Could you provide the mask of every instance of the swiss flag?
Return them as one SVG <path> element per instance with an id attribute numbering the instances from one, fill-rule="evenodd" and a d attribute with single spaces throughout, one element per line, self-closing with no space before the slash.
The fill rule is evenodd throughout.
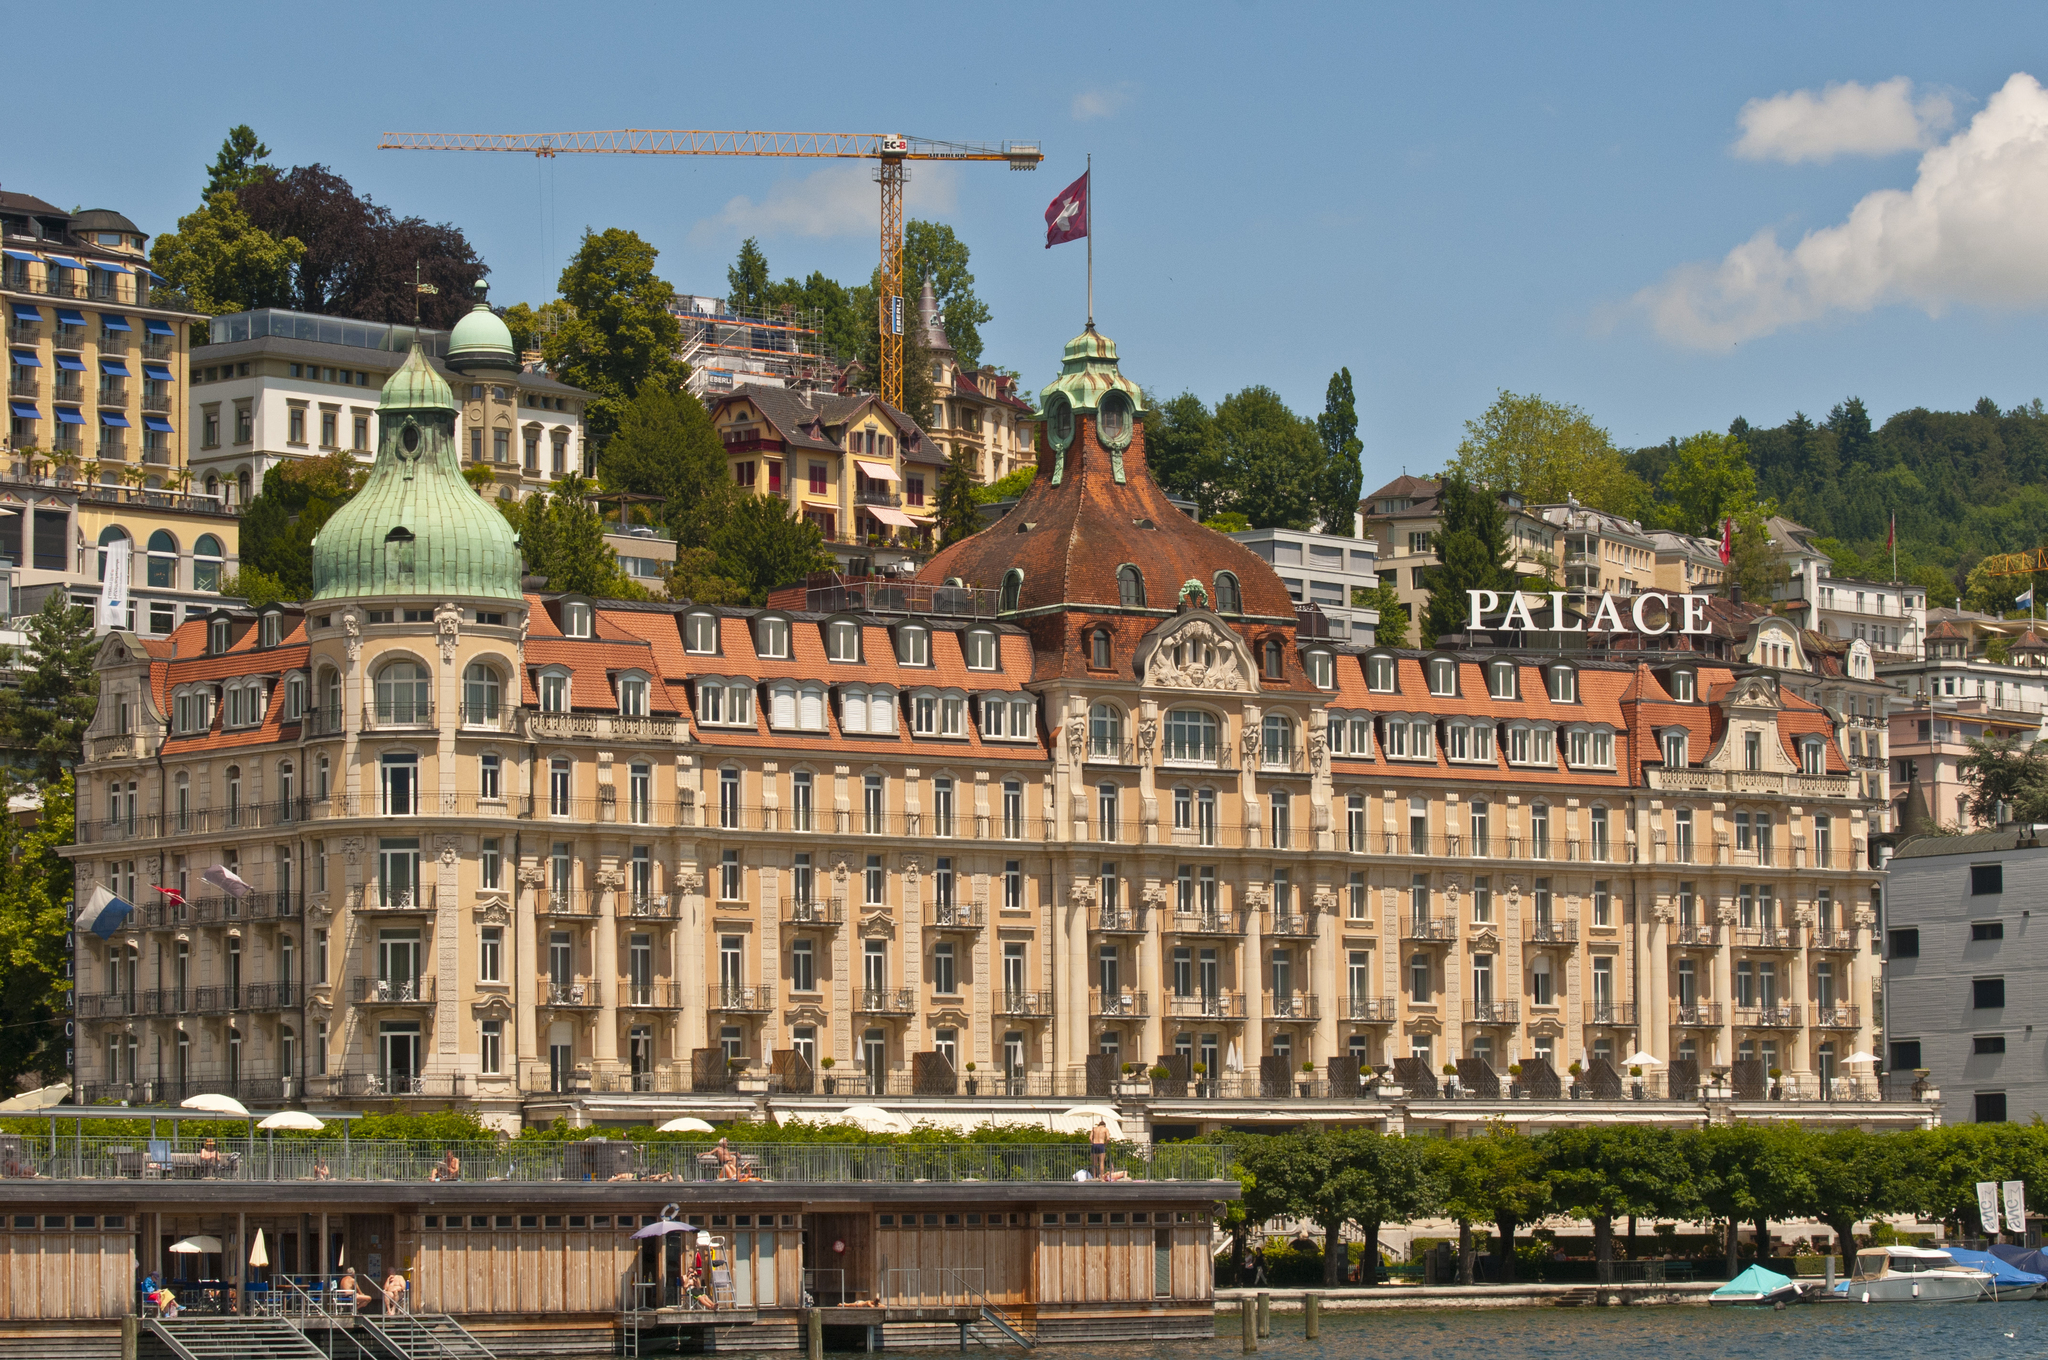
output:
<path id="1" fill-rule="evenodd" d="M 1045 212 L 1047 231 L 1046 248 L 1089 236 L 1089 173 L 1085 173 L 1055 197 Z"/>
<path id="2" fill-rule="evenodd" d="M 1726 518 L 1723 525 L 1723 534 L 1719 552 L 1720 560 L 1724 566 L 1730 563 L 1732 556 L 1734 525 L 1732 518 Z"/>

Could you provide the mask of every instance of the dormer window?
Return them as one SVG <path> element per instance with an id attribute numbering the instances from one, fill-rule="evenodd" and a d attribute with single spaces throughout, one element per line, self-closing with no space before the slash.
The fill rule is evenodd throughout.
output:
<path id="1" fill-rule="evenodd" d="M 1003 612 L 1013 612 L 1019 608 L 1024 578 L 1023 570 L 1013 568 L 1004 575 L 998 608 Z"/>
<path id="2" fill-rule="evenodd" d="M 1662 735 L 1661 741 L 1664 765 L 1668 769 L 1684 768 L 1689 764 L 1688 755 L 1688 732 L 1682 729 L 1666 730 Z"/>
<path id="3" fill-rule="evenodd" d="M 849 620 L 836 620 L 826 624 L 828 659 L 834 662 L 860 662 L 860 624 Z"/>
<path id="4" fill-rule="evenodd" d="M 231 622 L 226 619 L 214 619 L 209 626 L 209 652 L 216 655 L 226 654 L 232 645 Z"/>
<path id="5" fill-rule="evenodd" d="M 687 653 L 708 655 L 718 653 L 718 630 L 717 619 L 709 613 L 692 613 L 685 618 L 685 644 Z"/>
<path id="6" fill-rule="evenodd" d="M 1303 653 L 1304 667 L 1311 681 L 1317 688 L 1326 690 L 1335 689 L 1334 670 L 1334 659 L 1331 653 L 1318 649 L 1313 649 Z"/>
<path id="7" fill-rule="evenodd" d="M 1820 776 L 1826 772 L 1825 747 L 1822 738 L 1810 737 L 1803 740 L 1800 747 L 1801 752 L 1802 774 Z"/>
<path id="8" fill-rule="evenodd" d="M 1241 586 L 1238 579 L 1232 572 L 1218 572 L 1214 579 L 1217 612 L 1227 614 L 1242 614 Z"/>
<path id="9" fill-rule="evenodd" d="M 756 647 L 759 657 L 772 659 L 786 659 L 789 655 L 789 625 L 787 620 L 779 617 L 765 617 L 758 620 L 756 626 Z"/>
<path id="10" fill-rule="evenodd" d="M 1142 573 L 1133 565 L 1126 564 L 1119 567 L 1117 574 L 1120 607 L 1143 608 L 1146 603 L 1145 588 Z"/>
<path id="11" fill-rule="evenodd" d="M 278 647 L 281 631 L 281 616 L 275 613 L 266 613 L 261 617 L 259 641 L 262 648 L 268 649 Z"/>
<path id="12" fill-rule="evenodd" d="M 1395 658 L 1387 655 L 1372 655 L 1367 658 L 1366 667 L 1368 690 L 1374 693 L 1394 693 L 1396 689 L 1395 678 L 1396 673 Z"/>
<path id="13" fill-rule="evenodd" d="M 930 633 L 921 626 L 910 625 L 899 628 L 896 635 L 898 663 L 905 666 L 926 667 L 930 665 Z"/>
<path id="14" fill-rule="evenodd" d="M 1559 665 L 1551 667 L 1548 673 L 1549 698 L 1557 703 L 1577 703 L 1576 671 L 1570 666 Z"/>
<path id="15" fill-rule="evenodd" d="M 1672 698 L 1680 702 L 1694 702 L 1696 698 L 1696 673 L 1690 670 L 1679 670 L 1672 673 L 1670 686 Z"/>
<path id="16" fill-rule="evenodd" d="M 1284 654 L 1282 646 L 1278 639 L 1268 638 L 1262 642 L 1262 671 L 1266 679 L 1281 679 L 1284 675 Z"/>
<path id="17" fill-rule="evenodd" d="M 617 687 L 619 704 L 619 713 L 623 716 L 644 717 L 648 714 L 649 698 L 648 680 L 643 676 L 620 677 Z"/>
<path id="18" fill-rule="evenodd" d="M 589 638 L 591 634 L 591 606 L 583 602 L 568 602 L 563 609 L 563 629 L 565 636 L 573 638 Z"/>
<path id="19" fill-rule="evenodd" d="M 1089 664 L 1091 668 L 1101 670 L 1112 669 L 1112 652 L 1111 635 L 1108 629 L 1099 628 L 1092 631 L 1089 636 Z"/>
<path id="20" fill-rule="evenodd" d="M 1518 696 L 1517 689 L 1518 669 L 1514 662 L 1496 661 L 1488 664 L 1489 694 L 1495 700 L 1515 700 Z"/>
<path id="21" fill-rule="evenodd" d="M 570 690 L 569 677 L 564 671 L 545 672 L 540 678 L 538 688 L 541 708 L 543 712 L 564 713 L 570 710 Z"/>
<path id="22" fill-rule="evenodd" d="M 991 671 L 997 669 L 997 640 L 994 634 L 984 629 L 975 629 L 967 632 L 962 638 L 967 667 L 971 670 Z"/>
<path id="23" fill-rule="evenodd" d="M 1455 697 L 1457 693 L 1457 663 L 1451 658 L 1432 658 L 1429 663 L 1429 689 L 1432 696 Z"/>

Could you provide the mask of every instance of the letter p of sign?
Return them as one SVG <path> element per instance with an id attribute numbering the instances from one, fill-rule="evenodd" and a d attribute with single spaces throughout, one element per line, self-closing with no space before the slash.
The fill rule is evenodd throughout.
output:
<path id="1" fill-rule="evenodd" d="M 1467 590 L 1470 607 L 1468 630 L 1476 631 L 1485 627 L 1482 616 L 1487 611 L 1498 608 L 1499 596 L 1497 592 L 1488 590 Z"/>

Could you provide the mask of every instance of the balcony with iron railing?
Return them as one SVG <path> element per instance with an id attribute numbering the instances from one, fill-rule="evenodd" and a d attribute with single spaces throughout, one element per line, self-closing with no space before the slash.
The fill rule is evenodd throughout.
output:
<path id="1" fill-rule="evenodd" d="M 146 335 L 141 342 L 142 357 L 149 360 L 168 360 L 177 353 L 176 340 L 172 337 Z"/>
<path id="2" fill-rule="evenodd" d="M 1114 934 L 1147 934 L 1146 912 L 1140 908 L 1120 907 L 1096 910 L 1091 928 L 1095 933 Z"/>
<path id="3" fill-rule="evenodd" d="M 1106 992 L 1100 988 L 1091 988 L 1090 993 L 1090 1015 L 1102 1018 L 1129 1017 L 1142 1017 L 1150 1014 L 1147 993 L 1128 989 L 1111 990 Z"/>
<path id="4" fill-rule="evenodd" d="M 1682 923 L 1675 927 L 1675 940 L 1678 945 L 1686 947 L 1714 947 L 1717 943 L 1717 926 L 1710 924 L 1686 924 Z"/>
<path id="5" fill-rule="evenodd" d="M 1177 911 L 1172 916 L 1169 928 L 1173 933 L 1204 936 L 1243 935 L 1246 927 L 1245 913 L 1219 910 L 1201 911 Z"/>
<path id="6" fill-rule="evenodd" d="M 1475 1000 L 1469 1003 L 1467 1019 L 1476 1024 L 1494 1026 L 1518 1024 L 1518 1001 L 1510 1000 Z"/>
<path id="7" fill-rule="evenodd" d="M 1854 952 L 1857 948 L 1857 931 L 1853 929 L 1848 930 L 1817 928 L 1812 934 L 1811 947 L 1816 950 L 1831 952 Z"/>
<path id="8" fill-rule="evenodd" d="M 1396 998 L 1353 995 L 1344 998 L 1341 1004 L 1339 1019 L 1355 1022 L 1384 1023 L 1396 1021 L 1399 1017 L 1399 1007 Z"/>
<path id="9" fill-rule="evenodd" d="M 1167 993 L 1167 1015 L 1173 1018 L 1227 1020 L 1243 1020 L 1246 1013 L 1243 992 L 1220 990 L 1212 992 L 1198 991 L 1187 993 Z"/>
<path id="10" fill-rule="evenodd" d="M 431 976 L 407 977 L 380 977 L 356 976 L 350 979 L 350 1000 L 359 1005 L 426 1005 L 433 1003 L 435 979 Z"/>
<path id="11" fill-rule="evenodd" d="M 1577 918 L 1569 916 L 1562 920 L 1538 918 L 1530 922 L 1526 928 L 1525 939 L 1532 944 L 1568 945 L 1577 943 L 1579 922 Z"/>
<path id="12" fill-rule="evenodd" d="M 622 919 L 670 920 L 676 917 L 675 902 L 669 895 L 644 893 L 620 892 L 615 897 L 615 914 Z"/>
<path id="13" fill-rule="evenodd" d="M 1722 1022 L 1720 1003 L 1692 1003 L 1674 1002 L 1672 1009 L 1674 1027 L 1696 1029 L 1719 1028 Z"/>
<path id="14" fill-rule="evenodd" d="M 962 902 L 943 901 L 929 904 L 925 912 L 925 923 L 929 928 L 942 931 L 974 931 L 983 928 L 986 923 L 986 905 L 979 901 Z"/>
<path id="15" fill-rule="evenodd" d="M 535 894 L 534 907 L 537 914 L 566 917 L 593 917 L 597 914 L 598 894 L 588 890 L 542 890 Z"/>
<path id="16" fill-rule="evenodd" d="M 362 911 L 384 914 L 422 913 L 432 912 L 435 908 L 436 885 L 381 885 L 373 883 L 360 889 L 350 888 L 350 906 Z"/>
<path id="17" fill-rule="evenodd" d="M 1745 1005 L 1738 1002 L 1734 1010 L 1734 1023 L 1736 1028 L 1759 1028 L 1782 1029 L 1797 1028 L 1801 1021 L 1800 1008 L 1789 1004 Z"/>
<path id="18" fill-rule="evenodd" d="M 1425 918 L 1409 915 L 1401 920 L 1401 939 L 1421 943 L 1447 943 L 1456 941 L 1458 923 L 1455 917 L 1446 916 Z"/>
<path id="19" fill-rule="evenodd" d="M 1732 931 L 1732 942 L 1737 948 L 1755 950 L 1797 950 L 1801 944 L 1798 931 L 1789 927 L 1753 928 L 1738 928 Z"/>
<path id="20" fill-rule="evenodd" d="M 29 398 L 40 396 L 41 384 L 38 370 L 11 365 L 12 370 L 8 387 L 10 396 Z"/>
<path id="21" fill-rule="evenodd" d="M 1623 1001 L 1609 1001 L 1596 998 L 1585 1005 L 1585 1023 L 1590 1026 L 1613 1028 L 1634 1028 L 1638 1024 L 1636 1003 Z"/>
<path id="22" fill-rule="evenodd" d="M 1264 1016 L 1269 1021 L 1313 1021 L 1320 1018 L 1319 998 L 1315 994 L 1301 991 L 1267 992 L 1262 993 L 1264 1004 Z"/>
<path id="23" fill-rule="evenodd" d="M 1849 1004 L 1815 1002 L 1810 1004 L 1811 1024 L 1816 1028 L 1851 1030 L 1860 1029 L 1860 1009 L 1857 1005 Z"/>
<path id="24" fill-rule="evenodd" d="M 854 998 L 856 1012 L 862 1014 L 907 1016 L 916 1013 L 916 993 L 913 987 L 863 987 L 856 990 Z"/>
<path id="25" fill-rule="evenodd" d="M 804 927 L 826 927 L 844 925 L 846 918 L 846 901 L 843 896 L 827 899 L 794 898 L 784 901 L 783 919 L 786 924 Z"/>
<path id="26" fill-rule="evenodd" d="M 621 985 L 619 992 L 622 1006 L 633 1009 L 680 1009 L 685 1005 L 686 991 L 680 984 L 669 982 L 628 982 Z"/>
<path id="27" fill-rule="evenodd" d="M 1314 915 L 1299 912 L 1268 910 L 1264 916 L 1262 930 L 1263 935 L 1285 938 L 1311 938 L 1316 932 Z"/>
<path id="28" fill-rule="evenodd" d="M 1049 991 L 1015 990 L 1005 989 L 995 994 L 996 1012 L 1006 1017 L 1017 1018 L 1050 1019 L 1055 1005 L 1056 993 Z"/>
<path id="29" fill-rule="evenodd" d="M 707 1009 L 718 1012 L 747 1013 L 767 1013 L 774 1008 L 774 989 L 768 986 L 720 984 L 708 990 Z"/>

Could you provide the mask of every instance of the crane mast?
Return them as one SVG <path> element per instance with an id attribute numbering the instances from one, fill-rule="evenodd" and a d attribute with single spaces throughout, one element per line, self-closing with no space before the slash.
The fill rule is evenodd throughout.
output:
<path id="1" fill-rule="evenodd" d="M 378 149 L 429 151 L 518 152 L 547 158 L 566 154 L 668 155 L 862 159 L 878 160 L 876 176 L 880 189 L 880 289 L 877 297 L 880 363 L 877 386 L 884 401 L 900 409 L 903 401 L 903 333 L 908 323 L 902 264 L 904 228 L 903 199 L 906 161 L 1005 162 L 1014 170 L 1035 170 L 1044 158 L 1035 142 L 957 143 L 893 134 L 855 133 L 790 133 L 665 129 L 617 129 L 577 132 L 513 134 L 477 133 L 385 133 Z"/>

